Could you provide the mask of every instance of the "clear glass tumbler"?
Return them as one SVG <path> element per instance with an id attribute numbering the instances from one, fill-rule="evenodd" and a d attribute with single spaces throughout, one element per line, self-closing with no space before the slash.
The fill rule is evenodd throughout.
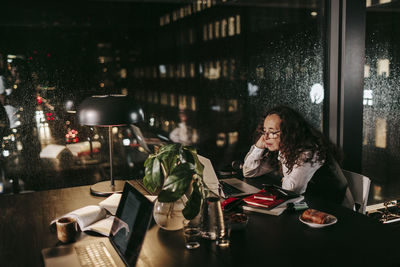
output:
<path id="1" fill-rule="evenodd" d="M 183 231 L 186 249 L 195 249 L 199 247 L 200 245 L 200 240 L 201 234 L 200 225 L 199 221 L 193 220 L 184 220 L 183 223 Z"/>

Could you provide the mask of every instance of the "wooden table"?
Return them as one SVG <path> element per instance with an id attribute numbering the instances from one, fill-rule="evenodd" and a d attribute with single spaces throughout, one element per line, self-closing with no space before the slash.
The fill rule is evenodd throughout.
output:
<path id="1" fill-rule="evenodd" d="M 380 224 L 372 219 L 337 205 L 325 203 L 317 199 L 306 199 L 310 207 L 322 210 L 335 215 L 338 219 L 337 224 L 321 229 L 315 229 L 301 223 L 298 219 L 300 213 L 285 213 L 278 217 L 255 213 L 248 213 L 250 219 L 246 228 L 241 231 L 233 231 L 231 235 L 231 247 L 224 249 L 218 248 L 213 241 L 202 240 L 200 248 L 192 251 L 185 249 L 181 231 L 167 232 L 154 225 L 147 233 L 137 266 L 270 266 L 274 265 L 281 266 L 398 266 L 400 262 L 400 255 L 397 248 L 397 243 L 400 238 L 399 229 Z M 87 205 L 96 204 L 105 198 L 90 196 L 88 186 L 75 187 L 16 195 L 0 195 L 0 266 L 43 266 L 40 249 L 58 245 L 56 234 L 50 231 L 49 224 L 51 220 L 68 212 Z M 84 233 L 81 238 L 91 238 Z"/>

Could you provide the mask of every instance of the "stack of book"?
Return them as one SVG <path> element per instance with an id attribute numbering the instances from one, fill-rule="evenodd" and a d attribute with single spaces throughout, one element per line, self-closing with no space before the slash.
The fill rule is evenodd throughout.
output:
<path id="1" fill-rule="evenodd" d="M 293 203 L 301 201 L 304 199 L 304 196 L 290 192 L 277 187 L 271 188 L 263 189 L 257 193 L 244 198 L 243 197 L 243 201 L 247 204 L 242 205 L 244 210 L 268 214 L 277 216 L 283 213 L 286 208 L 288 203 Z"/>

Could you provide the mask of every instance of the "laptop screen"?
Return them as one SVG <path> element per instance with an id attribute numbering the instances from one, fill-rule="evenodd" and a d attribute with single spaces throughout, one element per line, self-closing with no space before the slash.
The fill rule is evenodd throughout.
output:
<path id="1" fill-rule="evenodd" d="M 124 191 L 121 198 L 111 231 L 110 240 L 116 249 L 129 265 L 134 265 L 140 252 L 141 247 L 152 217 L 153 203 L 131 185 L 127 182 L 124 187 Z"/>

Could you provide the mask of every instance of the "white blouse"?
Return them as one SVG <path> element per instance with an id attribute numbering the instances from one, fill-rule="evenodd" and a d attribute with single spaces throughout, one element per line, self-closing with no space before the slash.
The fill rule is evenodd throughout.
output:
<path id="1" fill-rule="evenodd" d="M 278 154 L 278 159 L 282 164 L 282 170 L 283 174 L 282 183 L 282 188 L 293 191 L 300 194 L 304 193 L 306 190 L 308 182 L 310 181 L 316 171 L 322 166 L 324 162 L 318 162 L 316 154 L 312 155 L 310 151 L 306 151 L 301 154 L 301 156 L 304 160 L 302 164 L 299 165 L 295 164 L 292 169 L 292 171 L 288 174 L 288 167 L 282 162 L 286 162 L 280 152 Z M 274 170 L 268 163 L 265 156 L 263 158 L 264 149 L 261 149 L 253 145 L 250 150 L 247 154 L 243 166 L 243 174 L 245 178 L 254 177 L 262 175 L 273 171 Z M 310 161 L 304 162 L 312 156 L 314 158 Z"/>

